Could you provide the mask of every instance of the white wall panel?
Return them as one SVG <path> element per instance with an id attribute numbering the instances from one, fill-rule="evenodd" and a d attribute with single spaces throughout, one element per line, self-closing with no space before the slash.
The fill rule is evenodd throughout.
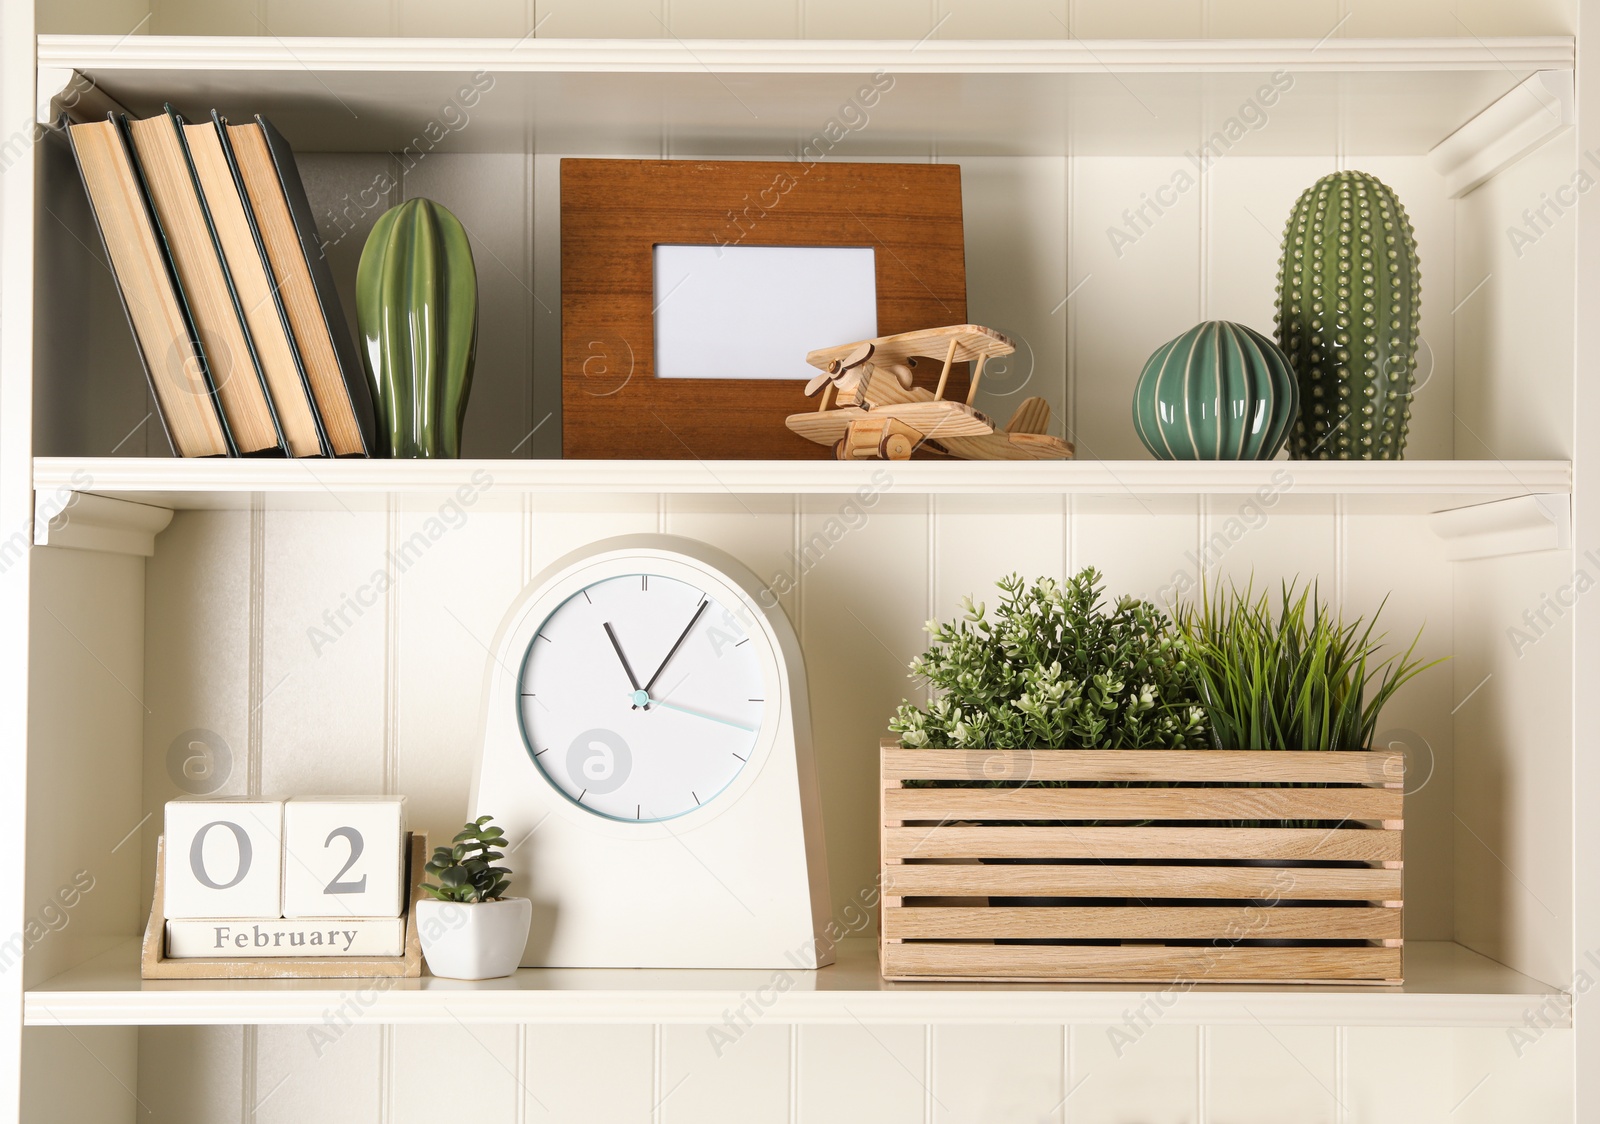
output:
<path id="1" fill-rule="evenodd" d="M 924 692 L 907 677 L 907 663 L 926 646 L 921 626 L 929 618 L 929 542 L 926 516 L 887 509 L 899 503 L 891 494 L 851 527 L 831 497 L 807 502 L 801 529 L 802 586 L 799 634 L 806 657 L 816 755 L 827 836 L 830 882 L 836 914 L 861 892 L 876 885 L 878 862 L 878 743 L 897 704 L 905 697 L 921 701 Z"/>
<path id="2" fill-rule="evenodd" d="M 1114 0 L 1072 0 L 1070 22 L 1071 34 L 1078 38 L 1193 38 L 1205 34 L 1205 0 L 1161 0 L 1133 5 L 1119 3 Z"/>
<path id="3" fill-rule="evenodd" d="M 723 494 L 667 497 L 663 514 L 663 528 L 668 534 L 681 535 L 711 543 L 745 564 L 778 598 L 793 625 L 798 626 L 798 566 L 795 552 L 798 521 L 795 501 L 790 497 Z"/>
<path id="4" fill-rule="evenodd" d="M 528 34 L 535 24 L 535 0 L 479 0 L 467 5 L 440 4 L 433 0 L 392 0 L 397 10 L 398 34 L 406 36 L 481 37 L 519 38 Z"/>
<path id="5" fill-rule="evenodd" d="M 268 34 L 281 37 L 327 35 L 380 36 L 397 34 L 398 12 L 394 0 L 349 0 L 333 6 L 317 0 L 255 0 L 258 8 L 256 34 Z"/>
<path id="6" fill-rule="evenodd" d="M 1464 682 L 1459 660 L 1452 660 L 1425 672 L 1401 690 L 1384 710 L 1374 737 L 1378 745 L 1407 753 L 1405 868 L 1406 872 L 1405 930 L 1411 940 L 1454 939 L 1456 826 L 1452 816 L 1456 778 L 1455 735 L 1451 714 L 1477 681 Z M 1422 520 L 1401 516 L 1345 516 L 1342 521 L 1340 596 L 1345 613 L 1371 615 L 1383 604 L 1379 627 L 1387 634 L 1385 654 L 1401 652 L 1421 633 L 1415 655 L 1426 662 L 1450 656 L 1456 645 L 1452 600 L 1457 569 L 1442 560 L 1442 544 Z"/>
<path id="7" fill-rule="evenodd" d="M 1064 1080 L 1064 1028 L 1049 1026 L 963 1026 L 932 1028 L 932 1092 L 934 1124 L 1010 1124 L 1017 1121 L 1051 1122 L 1078 1118 L 1064 1115 L 1068 1101 Z"/>
<path id="8" fill-rule="evenodd" d="M 882 1124 L 922 1124 L 926 1119 L 926 1106 L 938 1104 L 927 1083 L 927 1033 L 924 1027 L 847 1025 L 802 1027 L 800 1033 L 799 1121 L 803 1124 L 831 1124 L 845 1120 L 873 1121 Z"/>
<path id="9" fill-rule="evenodd" d="M 386 1120 L 398 1124 L 431 1124 L 460 1117 L 464 1109 L 484 1121 L 515 1121 L 527 1085 L 522 1070 L 517 1026 L 458 1023 L 450 1026 L 398 1026 L 394 1028 L 394 1062 L 389 1077 L 389 1103 Z"/>
<path id="10" fill-rule="evenodd" d="M 320 1024 L 308 1026 L 262 1026 L 256 1030 L 253 1113 L 243 1117 L 252 1124 L 297 1124 L 326 1118 L 331 1106 L 336 1106 L 340 1124 L 379 1124 L 383 1102 L 381 1041 L 385 1032 L 374 1026 L 344 1026 L 339 1009 L 359 1010 L 361 982 L 351 980 L 349 990 L 330 1006 L 333 1013 Z"/>
<path id="11" fill-rule="evenodd" d="M 1161 1009 L 1160 995 L 1129 995 L 1128 1022 L 1117 1026 L 1075 1026 L 1070 1029 L 1071 1054 L 1065 1119 L 1073 1124 L 1122 1124 L 1136 1120 L 1144 1124 L 1193 1124 L 1203 1118 L 1197 1113 L 1200 1097 L 1200 1028 L 1163 1025 L 1156 1016 Z"/>
<path id="12" fill-rule="evenodd" d="M 1075 427 L 1071 436 L 1080 459 L 1146 459 L 1148 455 L 1132 427 L 1132 395 L 1145 360 L 1158 346 L 1194 325 L 1201 317 L 1200 256 L 1201 183 L 1189 161 L 1180 156 L 1143 158 L 1078 158 L 1073 160 L 1070 275 L 1074 315 L 1071 339 Z M 1155 17 L 1142 7 L 1127 18 L 1143 21 Z M 1137 98 L 1135 81 L 1127 96 Z"/>
<path id="13" fill-rule="evenodd" d="M 944 621 L 960 617 L 963 596 L 985 604 L 992 614 L 997 608 L 1003 593 L 996 587 L 996 581 L 1016 572 L 1028 583 L 1042 577 L 1062 578 L 1066 572 L 1067 520 L 1063 514 L 1034 514 L 1026 517 L 1004 513 L 1004 503 L 994 504 L 999 510 L 990 514 L 973 514 L 962 505 L 938 502 L 933 520 L 934 553 L 933 558 L 934 601 L 932 619 Z"/>
<path id="14" fill-rule="evenodd" d="M 265 35 L 259 19 L 266 0 L 151 0 L 149 7 L 152 14 L 148 34 L 231 35 Z"/>
<path id="15" fill-rule="evenodd" d="M 130 1124 L 152 1118 L 138 1096 L 138 1031 L 131 1027 L 86 1026 L 82 1027 L 28 1027 L 22 1031 L 22 1095 L 20 1119 L 25 1124 L 43 1124 L 50 1121 L 93 1121 L 97 1124 Z"/>
<path id="16" fill-rule="evenodd" d="M 1340 1102 L 1336 1058 L 1336 1029 L 1328 1027 L 1243 1026 L 1210 1027 L 1206 1030 L 1206 1119 L 1221 1124 L 1281 1124 L 1289 1119 L 1299 1124 L 1337 1124 Z"/>
<path id="17" fill-rule="evenodd" d="M 935 13 L 933 0 L 877 0 L 868 6 L 848 0 L 800 0 L 802 37 L 820 39 L 919 39 L 936 29 L 940 15 Z"/>
<path id="18" fill-rule="evenodd" d="M 1297 94 L 1293 84 L 1277 94 L 1277 105 L 1267 106 L 1257 97 L 1252 115 L 1260 121 L 1224 154 L 1207 165 L 1205 175 L 1208 189 L 1205 237 L 1209 245 L 1206 267 L 1206 318 L 1241 322 L 1268 336 L 1274 337 L 1278 269 L 1285 227 L 1292 208 L 1300 194 L 1322 176 L 1335 170 L 1334 152 L 1319 157 L 1261 158 L 1250 154 L 1255 136 L 1296 127 L 1284 119 L 1291 114 Z M 1221 128 L 1230 116 L 1237 116 L 1243 102 L 1214 99 L 1209 107 L 1211 128 Z"/>
<path id="19" fill-rule="evenodd" d="M 666 0 L 668 29 L 658 29 L 657 36 L 673 35 L 684 38 L 720 38 L 743 39 L 766 38 L 793 38 L 799 34 L 799 5 L 793 0 L 777 0 L 765 3 L 730 3 L 725 0 Z"/>
<path id="20" fill-rule="evenodd" d="M 1543 1031 L 1536 1037 L 1524 1030 L 1480 1029 L 1350 1028 L 1345 1032 L 1348 1043 L 1348 1120 L 1362 1124 L 1416 1124 L 1435 1121 L 1468 1124 L 1496 1124 L 1504 1120 L 1562 1121 L 1571 1119 L 1572 1031 Z"/>
<path id="21" fill-rule="evenodd" d="M 260 793 L 268 795 L 374 793 L 382 791 L 385 773 L 385 605 L 381 577 L 388 566 L 385 516 L 381 514 L 335 510 L 310 512 L 268 511 L 265 516 L 264 599 L 260 711 L 261 715 Z"/>
<path id="22" fill-rule="evenodd" d="M 193 1027 L 143 1027 L 138 1029 L 138 1098 L 150 1111 L 142 1119 L 167 1124 L 204 1124 L 249 1119 L 243 1112 L 246 1062 L 245 1028 L 237 1026 L 197 1026 Z M 248 1063 L 253 1067 L 253 1049 Z"/>
<path id="23" fill-rule="evenodd" d="M 1198 572 L 1204 551 L 1199 539 L 1199 500 L 1192 497 L 1128 496 L 1114 498 L 1074 497 L 1071 502 L 1071 553 L 1069 568 L 1075 571 L 1091 565 L 1101 570 L 1110 596 L 1129 595 L 1149 600 L 1164 608 L 1186 590 Z"/>
<path id="24" fill-rule="evenodd" d="M 1067 317 L 1066 160 L 1059 158 L 968 158 L 960 159 L 967 252 L 968 321 L 1002 331 L 1018 343 L 1015 355 L 987 363 L 975 405 L 1003 425 L 1026 397 L 1042 396 L 1050 403 L 1053 417 L 1052 434 L 1065 433 L 1067 392 Z"/>
<path id="25" fill-rule="evenodd" d="M 661 1026 L 660 1119 L 670 1124 L 785 1124 L 790 1118 L 791 1096 L 790 1067 L 792 1028 L 777 1023 L 746 1026 L 736 1016 L 728 1026 Z"/>
<path id="26" fill-rule="evenodd" d="M 239 795 L 248 792 L 251 748 L 250 728 L 260 717 L 250 696 L 251 605 L 257 564 L 251 560 L 251 512 L 178 512 L 159 539 L 159 551 L 146 562 L 144 591 L 145 705 L 143 740 L 143 812 L 154 816 L 134 843 L 142 857 L 141 902 L 148 902 L 153 891 L 156 837 L 160 831 L 164 802 L 191 792 Z M 170 747 L 182 735 L 195 731 L 205 749 L 185 755 L 174 770 L 169 764 Z M 186 768 L 189 757 L 202 758 Z M 226 763 L 217 747 L 226 747 Z"/>
<path id="27" fill-rule="evenodd" d="M 389 655 L 394 661 L 386 714 L 394 770 L 384 783 L 408 797 L 408 818 L 412 830 L 426 830 L 434 844 L 448 843 L 466 820 L 479 736 L 479 710 L 491 644 L 504 612 L 522 588 L 522 518 L 520 513 L 485 510 L 494 498 L 491 481 L 466 504 L 392 513 L 391 552 L 410 564 L 395 563 Z"/>
<path id="28" fill-rule="evenodd" d="M 650 1026 L 528 1026 L 524 1032 L 523 1115 L 517 1118 L 531 1124 L 565 1124 L 580 1121 L 649 1121 L 656 1106 L 653 1030 Z"/>

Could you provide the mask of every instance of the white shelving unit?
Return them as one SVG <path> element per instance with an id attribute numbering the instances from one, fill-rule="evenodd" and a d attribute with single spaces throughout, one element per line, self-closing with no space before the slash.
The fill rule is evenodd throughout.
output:
<path id="1" fill-rule="evenodd" d="M 879 975 L 875 941 L 850 937 L 840 943 L 837 964 L 816 972 L 564 969 L 522 969 L 511 979 L 478 983 L 435 979 L 364 981 L 145 981 L 139 980 L 136 945 L 122 945 L 27 992 L 25 1020 L 31 1026 L 294 1024 L 316 1023 L 357 987 L 363 992 L 350 1017 L 365 1024 L 535 1023 L 716 1025 L 758 991 L 773 997 L 763 1014 L 776 1023 L 812 1025 L 865 1024 L 871 1025 L 1114 1024 L 1124 1020 L 1131 989 L 1112 986 L 890 983 Z M 1501 1028 L 1520 1024 L 1528 1007 L 1547 1008 L 1554 1027 L 1571 1026 L 1570 997 L 1449 942 L 1420 942 L 1407 948 L 1407 982 L 1401 987 L 1294 987 L 1199 985 L 1181 994 L 1164 1015 L 1175 1024 L 1319 1026 Z M 791 985 L 780 992 L 772 986 L 778 973 Z"/>
<path id="2" fill-rule="evenodd" d="M 1572 91 L 1589 47 L 1568 35 L 1261 39 L 1017 39 L 333 38 L 273 31 L 213 36 L 210 13 L 178 4 L 153 34 L 41 35 L 12 7 L 0 27 L 4 120 L 161 107 L 270 116 L 300 151 L 338 279 L 348 288 L 364 231 L 387 204 L 425 192 L 463 217 L 485 282 L 479 365 L 465 462 L 181 461 L 159 457 L 144 390 L 67 155 L 56 138 L 25 148 L 37 174 L 0 176 L 0 529 L 19 528 L 30 553 L 0 536 L 1 735 L 27 779 L 0 796 L 28 884 L 0 916 L 0 934 L 26 931 L 57 886 L 87 868 L 97 887 L 0 979 L 12 1022 L 0 1036 L 0 1115 L 133 1121 L 141 1103 L 163 1120 L 303 1118 L 335 1095 L 355 1119 L 409 1120 L 426 1110 L 409 1058 L 482 1066 L 485 1048 L 512 1078 L 499 1119 L 534 1120 L 546 1102 L 601 1119 L 844 1119 L 863 1095 L 884 1118 L 944 1119 L 1002 1103 L 1011 1118 L 1098 1119 L 1112 1111 L 1201 1121 L 1264 1111 L 1349 1122 L 1410 1095 L 1410 1119 L 1587 1119 L 1595 1047 L 1567 990 L 1600 940 L 1584 809 L 1600 788 L 1583 763 L 1598 623 L 1576 577 L 1592 571 L 1588 466 L 1573 436 L 1600 423 L 1577 372 L 1600 358 L 1573 307 L 1597 292 L 1567 208 L 1507 239 L 1570 179 L 1587 138 Z M 438 834 L 462 818 L 485 637 L 514 592 L 554 556 L 605 535 L 656 528 L 706 538 L 775 580 L 808 654 L 833 886 L 842 912 L 872 883 L 877 854 L 873 747 L 926 621 L 1010 571 L 1053 573 L 1095 564 L 1116 593 L 1179 596 L 1203 576 L 1267 582 L 1302 574 L 1355 613 L 1384 609 L 1391 630 L 1452 663 L 1403 692 L 1382 735 L 1415 750 L 1407 823 L 1407 984 L 1396 988 L 1197 987 L 1164 997 L 1160 1027 L 1126 1057 L 1106 1037 L 1150 999 L 1149 988 L 887 984 L 869 940 L 844 941 L 838 966 L 791 977 L 731 1064 L 705 1034 L 772 984 L 773 973 L 523 971 L 505 982 L 404 981 L 360 994 L 325 982 L 141 982 L 132 943 L 144 922 L 169 743 L 202 727 L 234 748 L 225 792 L 394 791 L 409 795 L 416 824 Z M 1015 378 L 985 383 L 994 405 L 1025 387 L 1050 399 L 1083 458 L 1067 464 L 559 461 L 559 158 L 564 155 L 792 158 L 878 70 L 895 82 L 830 156 L 961 162 L 968 229 L 969 318 L 1011 330 L 1029 344 Z M 1137 366 L 1154 345 L 1200 318 L 1244 319 L 1268 329 L 1280 217 L 1303 187 L 1337 166 L 1367 166 L 1398 188 L 1420 230 L 1429 367 L 1403 463 L 1164 464 L 1142 459 L 1126 415 Z M 350 1036 L 313 1065 L 299 1030 L 347 1010 Z M 1252 103 L 1261 112 L 1211 158 L 1194 156 Z M 202 1086 L 191 1059 L 244 1058 Z M 1183 172 L 1173 205 L 1128 217 Z M 270 1085 L 283 1057 L 308 1101 Z M 1257 93 L 1277 73 L 1292 80 L 1270 107 Z M 467 489 L 442 535 L 420 533 Z M 494 80 L 468 107 L 459 91 L 478 74 Z M 757 1112 L 748 1098 L 775 1087 L 785 1103 Z M 604 1081 L 590 1055 L 630 1059 Z"/>

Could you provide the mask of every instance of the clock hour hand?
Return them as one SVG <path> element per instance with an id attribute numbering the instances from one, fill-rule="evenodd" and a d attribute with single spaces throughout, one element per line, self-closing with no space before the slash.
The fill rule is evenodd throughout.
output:
<path id="1" fill-rule="evenodd" d="M 656 671 L 644 688 L 647 695 L 653 688 L 709 603 L 707 600 L 702 600 L 688 623 L 669 651 Z"/>
<path id="2" fill-rule="evenodd" d="M 676 711 L 732 727 L 744 731 L 754 733 L 756 728 L 677 705 L 660 699 L 656 699 L 651 701 L 653 706 Z"/>
<path id="3" fill-rule="evenodd" d="M 641 691 L 636 677 L 621 647 L 609 622 L 604 622 L 603 627 L 636 695 Z M 633 709 L 639 709 L 636 702 Z"/>

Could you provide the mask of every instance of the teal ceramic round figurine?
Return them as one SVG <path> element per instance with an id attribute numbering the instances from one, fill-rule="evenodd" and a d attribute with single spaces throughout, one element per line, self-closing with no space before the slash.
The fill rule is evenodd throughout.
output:
<path id="1" fill-rule="evenodd" d="M 1277 337 L 1296 372 L 1304 408 L 1291 436 L 1291 455 L 1303 459 L 1400 459 L 1404 452 L 1416 371 L 1420 304 L 1420 269 L 1412 224 L 1394 192 L 1375 177 L 1360 171 L 1343 171 L 1324 176 L 1298 198 L 1286 227 L 1278 281 Z"/>
<path id="2" fill-rule="evenodd" d="M 373 391 L 379 456 L 405 458 L 460 457 L 462 428 L 473 372 L 478 321 L 478 297 L 474 263 L 465 229 L 450 211 L 429 199 L 417 198 L 401 204 L 380 215 L 363 248 L 357 275 L 357 314 L 364 366 Z"/>
<path id="3" fill-rule="evenodd" d="M 1272 340 L 1246 326 L 1226 321 L 1205 321 L 1158 348 L 1147 361 L 1136 388 L 1133 405 L 1134 426 L 1142 442 L 1156 458 L 1179 460 L 1269 460 L 1281 449 L 1300 406 L 1295 379 L 1287 357 Z"/>

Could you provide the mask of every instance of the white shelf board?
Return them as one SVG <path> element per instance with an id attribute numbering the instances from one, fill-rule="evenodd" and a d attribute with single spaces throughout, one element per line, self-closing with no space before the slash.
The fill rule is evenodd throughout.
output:
<path id="1" fill-rule="evenodd" d="M 785 156 L 840 117 L 846 138 L 833 155 L 926 156 L 934 144 L 940 155 L 1179 155 L 1223 128 L 1275 73 L 1284 77 L 1262 124 L 1228 147 L 1228 155 L 1424 154 L 1535 73 L 1573 68 L 1576 49 L 1571 37 L 1374 39 L 910 41 L 279 38 L 48 36 L 37 47 L 42 80 L 58 83 L 74 69 L 137 113 L 156 113 L 167 100 L 192 116 L 216 108 L 237 119 L 262 111 L 304 151 L 526 151 L 659 157 L 663 126 L 682 154 Z M 881 71 L 894 81 L 869 107 L 842 112 L 868 76 Z M 463 109 L 456 97 L 476 73 L 482 93 Z M 437 118 L 436 140 L 420 140 L 419 130 Z"/>
<path id="2" fill-rule="evenodd" d="M 1532 494 L 1570 494 L 1571 468 L 1569 461 L 1316 461 L 1216 462 L 1118 461 L 1014 462 L 913 461 L 909 462 L 533 460 L 303 460 L 130 458 L 37 458 L 34 463 L 35 488 L 42 502 L 75 491 L 174 509 L 268 508 L 382 510 L 391 499 L 425 508 L 466 487 L 484 509 L 520 508 L 524 495 L 551 509 L 653 504 L 658 496 L 697 496 L 866 497 L 876 503 L 925 505 L 928 497 L 966 497 L 977 510 L 1058 510 L 1064 496 L 1082 497 L 1097 510 L 1192 510 L 1196 497 L 1211 497 L 1226 511 L 1258 495 L 1267 495 L 1273 510 L 1311 512 L 1426 513 Z"/>
<path id="3" fill-rule="evenodd" d="M 507 979 L 470 983 L 425 977 L 409 980 L 143 981 L 138 976 L 137 947 L 133 940 L 25 992 L 25 1025 L 169 1025 L 317 1023 L 329 1009 L 363 1023 L 640 1023 L 715 1024 L 754 996 L 772 1024 L 850 1024 L 1121 1023 L 1133 995 L 1160 990 L 1150 985 L 925 984 L 891 983 L 879 977 L 875 941 L 854 937 L 841 943 L 837 964 L 821 970 L 671 970 L 523 969 Z M 1192 1024 L 1489 1027 L 1522 1026 L 1528 1009 L 1541 1006 L 1557 1027 L 1572 1025 L 1569 997 L 1454 943 L 1419 942 L 1406 945 L 1406 983 L 1398 987 L 1200 985 L 1177 994 L 1164 1020 Z"/>

